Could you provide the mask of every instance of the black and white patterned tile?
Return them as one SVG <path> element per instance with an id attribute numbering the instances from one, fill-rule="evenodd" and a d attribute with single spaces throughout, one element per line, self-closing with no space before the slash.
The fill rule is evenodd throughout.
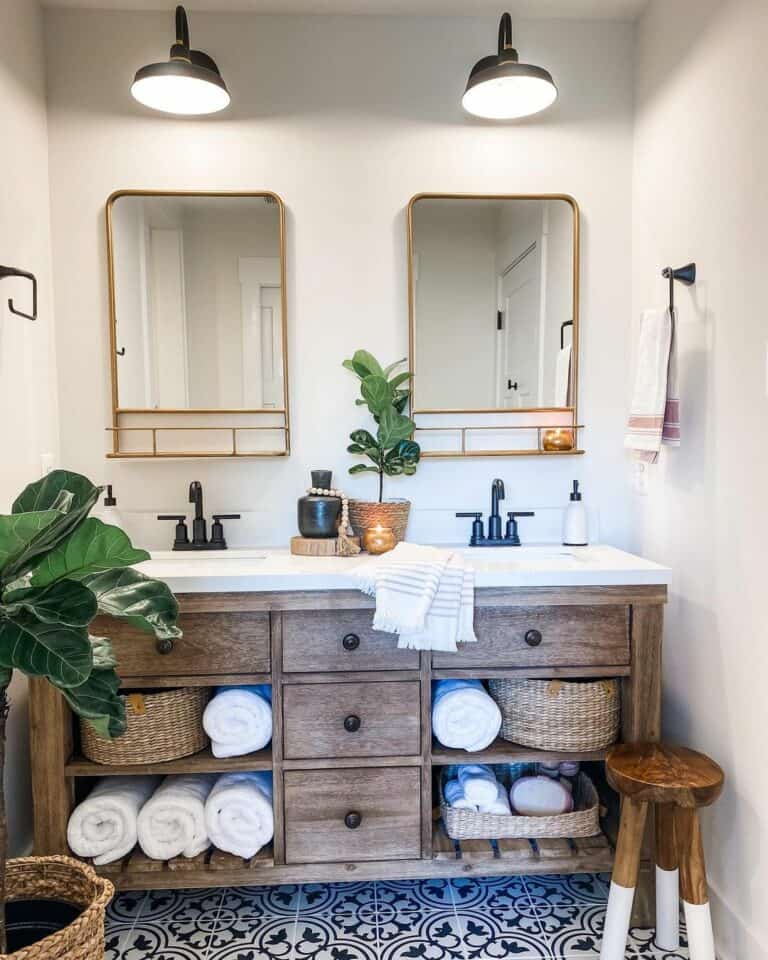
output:
<path id="1" fill-rule="evenodd" d="M 554 876 L 435 879 L 418 881 L 336 884 L 316 884 L 192 891 L 159 891 L 121 894 L 110 906 L 107 918 L 106 960 L 378 960 L 566 960 L 598 958 L 610 877 L 586 875 L 569 877 Z M 658 949 L 651 930 L 632 930 L 626 960 L 685 960 L 688 956 L 683 936 L 681 950 L 672 954 Z"/>

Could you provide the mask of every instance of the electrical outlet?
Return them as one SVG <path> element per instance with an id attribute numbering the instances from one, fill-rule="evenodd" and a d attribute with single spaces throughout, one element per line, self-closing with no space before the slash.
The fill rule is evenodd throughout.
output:
<path id="1" fill-rule="evenodd" d="M 633 476 L 634 486 L 634 490 L 638 496 L 648 496 L 649 470 L 649 465 L 642 461 L 636 461 L 634 465 L 634 472 Z"/>

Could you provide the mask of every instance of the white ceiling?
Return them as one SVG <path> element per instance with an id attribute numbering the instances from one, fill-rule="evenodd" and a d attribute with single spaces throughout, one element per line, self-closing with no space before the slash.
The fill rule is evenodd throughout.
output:
<path id="1" fill-rule="evenodd" d="M 346 14 L 439 16 L 473 16 L 498 15 L 504 8 L 520 18 L 580 18 L 634 20 L 646 5 L 647 0 L 408 0 L 186 0 L 185 6 L 191 11 L 233 12 L 240 11 L 275 14 Z M 44 6 L 124 10 L 173 10 L 175 0 L 42 0 Z"/>

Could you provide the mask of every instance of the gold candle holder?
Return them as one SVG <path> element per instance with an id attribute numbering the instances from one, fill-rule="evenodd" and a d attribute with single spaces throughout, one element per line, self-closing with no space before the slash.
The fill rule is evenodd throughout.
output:
<path id="1" fill-rule="evenodd" d="M 394 533 L 392 527 L 384 527 L 380 524 L 366 529 L 363 536 L 363 548 L 369 553 L 373 555 L 379 555 L 387 552 L 393 549 L 396 544 Z"/>
<path id="2" fill-rule="evenodd" d="M 542 445 L 544 452 L 571 451 L 574 447 L 574 441 L 573 430 L 566 428 L 551 428 L 544 431 L 542 439 Z"/>

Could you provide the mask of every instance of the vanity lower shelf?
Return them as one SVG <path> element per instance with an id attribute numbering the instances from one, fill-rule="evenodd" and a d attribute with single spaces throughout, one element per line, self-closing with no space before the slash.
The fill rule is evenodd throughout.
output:
<path id="1" fill-rule="evenodd" d="M 209 747 L 198 753 L 175 760 L 138 764 L 113 764 L 107 765 L 94 762 L 80 755 L 73 755 L 65 766 L 65 772 L 68 777 L 96 777 L 155 774 L 247 772 L 272 769 L 272 752 L 268 749 L 245 755 L 228 758 L 215 758 Z"/>
<path id="2" fill-rule="evenodd" d="M 94 867 L 96 872 L 108 878 L 121 890 L 184 887 L 189 889 L 218 886 L 276 885 L 287 883 L 363 881 L 377 879 L 413 879 L 443 876 L 518 874 L 540 875 L 554 873 L 568 874 L 610 871 L 613 861 L 613 848 L 603 833 L 590 838 L 521 840 L 472 840 L 454 841 L 445 834 L 441 820 L 434 823 L 432 858 L 397 861 L 342 862 L 338 863 L 275 865 L 272 844 L 264 848 L 250 861 L 212 849 L 192 859 L 178 857 L 165 862 L 148 859 L 138 848 L 118 863 Z"/>

